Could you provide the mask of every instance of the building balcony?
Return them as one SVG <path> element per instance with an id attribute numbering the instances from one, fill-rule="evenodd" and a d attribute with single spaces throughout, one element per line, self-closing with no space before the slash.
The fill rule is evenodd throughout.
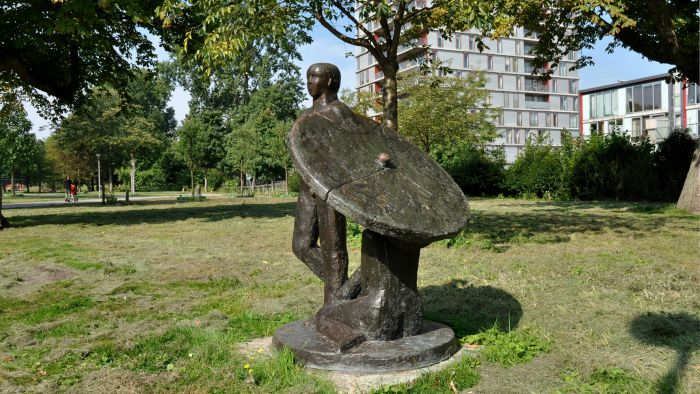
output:
<path id="1" fill-rule="evenodd" d="M 535 101 L 526 101 L 528 100 L 524 101 L 524 107 L 528 109 L 538 109 L 545 110 L 549 109 L 549 102 Z"/>

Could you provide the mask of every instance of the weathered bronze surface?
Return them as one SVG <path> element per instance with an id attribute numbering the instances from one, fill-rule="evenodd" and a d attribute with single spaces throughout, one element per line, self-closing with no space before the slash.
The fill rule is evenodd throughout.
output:
<path id="1" fill-rule="evenodd" d="M 464 195 L 445 171 L 424 153 L 404 139 L 369 119 L 354 113 L 336 98 L 341 76 L 338 69 L 331 64 L 317 64 L 310 67 L 307 74 L 309 92 L 314 99 L 313 106 L 298 119 L 290 133 L 289 143 L 293 160 L 302 178 L 294 226 L 293 251 L 324 283 L 324 304 L 312 321 L 289 323 L 277 331 L 274 337 L 275 346 L 289 346 L 304 363 L 320 368 L 374 371 L 427 366 L 449 357 L 459 348 L 450 328 L 423 321 L 422 303 L 417 287 L 417 273 L 421 248 L 436 240 L 456 235 L 467 223 L 469 208 Z M 348 255 L 346 245 L 346 215 L 363 226 L 361 267 L 348 279 Z"/>
<path id="2" fill-rule="evenodd" d="M 463 193 L 447 173 L 435 162 L 418 148 L 401 137 L 369 119 L 356 114 L 344 105 L 336 105 L 327 111 L 307 113 L 299 118 L 291 130 L 289 142 L 295 166 L 310 189 L 319 198 L 325 200 L 335 209 L 356 222 L 379 233 L 408 241 L 426 243 L 456 235 L 466 224 L 468 208 Z"/>

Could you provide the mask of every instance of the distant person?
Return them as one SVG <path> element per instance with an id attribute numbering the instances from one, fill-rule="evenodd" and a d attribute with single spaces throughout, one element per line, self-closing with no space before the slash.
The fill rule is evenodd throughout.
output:
<path id="1" fill-rule="evenodd" d="M 69 201 L 71 197 L 71 186 L 73 183 L 70 178 L 71 177 L 67 176 L 64 182 L 65 196 L 65 202 L 69 202 Z"/>
<path id="2" fill-rule="evenodd" d="M 71 183 L 70 189 L 71 197 L 71 201 L 74 202 L 78 202 L 77 191 L 77 187 L 75 183 Z"/>

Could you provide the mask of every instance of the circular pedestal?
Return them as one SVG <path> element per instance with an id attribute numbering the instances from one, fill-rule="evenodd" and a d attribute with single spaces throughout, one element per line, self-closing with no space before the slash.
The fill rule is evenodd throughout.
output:
<path id="1" fill-rule="evenodd" d="M 273 337 L 273 345 L 279 349 L 287 347 L 293 351 L 301 363 L 308 367 L 320 369 L 351 372 L 381 372 L 406 370 L 420 368 L 437 363 L 450 357 L 460 349 L 459 345 L 455 338 L 454 333 L 449 327 L 439 323 L 424 320 L 420 334 L 390 341 L 367 341 L 344 352 L 339 351 L 337 344 L 317 332 L 314 321 L 311 319 L 289 323 L 277 330 Z"/>

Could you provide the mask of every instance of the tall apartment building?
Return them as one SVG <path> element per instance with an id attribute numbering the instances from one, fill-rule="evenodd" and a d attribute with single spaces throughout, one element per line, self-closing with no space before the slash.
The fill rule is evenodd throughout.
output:
<path id="1" fill-rule="evenodd" d="M 487 88 L 490 92 L 490 103 L 493 107 L 502 108 L 502 114 L 497 121 L 498 138 L 493 142 L 493 146 L 504 146 L 507 162 L 513 162 L 522 149 L 527 139 L 534 135 L 548 132 L 552 145 L 561 145 L 561 133 L 567 132 L 579 136 L 579 116 L 578 71 L 568 71 L 578 55 L 572 52 L 563 60 L 550 81 L 542 82 L 531 75 L 532 67 L 530 61 L 535 57 L 529 54 L 537 41 L 536 34 L 525 36 L 528 32 L 522 28 L 515 28 L 511 37 L 495 40 L 484 37 L 483 41 L 489 48 L 480 53 L 475 41 L 479 35 L 478 31 L 459 32 L 454 34 L 451 40 L 444 40 L 437 31 L 426 32 L 420 43 L 430 45 L 428 56 L 441 60 L 452 69 L 457 77 L 475 70 L 482 70 L 488 78 Z M 381 92 L 383 76 L 373 57 L 365 50 L 361 49 L 356 55 L 357 67 L 357 91 Z M 410 60 L 400 63 L 400 70 L 404 73 L 418 68 L 418 60 Z"/>
<path id="2" fill-rule="evenodd" d="M 657 143 L 666 138 L 670 131 L 676 128 L 689 128 L 694 137 L 698 138 L 698 123 L 700 119 L 700 88 L 694 83 L 686 86 L 682 83 L 667 83 L 667 73 L 585 89 L 581 91 L 581 105 L 580 109 L 582 122 L 580 132 L 584 137 L 596 132 L 608 133 L 614 128 L 628 132 L 634 140 L 646 136 L 653 142 Z"/>

